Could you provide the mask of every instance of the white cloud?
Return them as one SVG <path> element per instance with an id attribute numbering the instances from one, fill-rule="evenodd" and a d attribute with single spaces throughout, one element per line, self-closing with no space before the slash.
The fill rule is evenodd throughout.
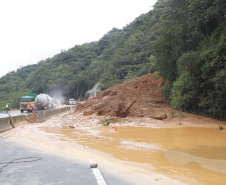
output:
<path id="1" fill-rule="evenodd" d="M 149 11 L 157 0 L 75 0 L 9 0 L 5 1 L 0 1 L 0 61 L 1 65 L 0 70 L 0 77 L 10 71 L 15 70 L 21 66 L 25 66 L 29 64 L 33 64 L 59 53 L 61 49 L 68 49 L 73 47 L 74 45 L 81 44 L 98 40 L 106 33 L 112 29 L 113 27 L 122 28 L 128 24 L 141 14 Z"/>

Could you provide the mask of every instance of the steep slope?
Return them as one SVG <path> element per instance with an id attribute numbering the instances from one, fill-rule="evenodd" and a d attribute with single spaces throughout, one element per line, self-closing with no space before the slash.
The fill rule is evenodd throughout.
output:
<path id="1" fill-rule="evenodd" d="M 195 1 L 181 0 L 161 0 L 156 3 L 153 10 L 145 14 L 140 16 L 130 24 L 121 29 L 114 28 L 103 36 L 99 41 L 76 46 L 66 51 L 61 52 L 53 57 L 39 63 L 33 67 L 25 67 L 7 75 L 0 80 L 0 107 L 4 107 L 4 104 L 9 101 L 13 107 L 18 108 L 14 102 L 18 100 L 20 94 L 30 92 L 38 93 L 42 92 L 49 93 L 58 93 L 67 98 L 73 97 L 82 99 L 88 89 L 92 88 L 97 81 L 100 81 L 102 90 L 106 89 L 129 79 L 158 71 L 160 76 L 169 82 L 164 88 L 164 94 L 169 98 L 171 106 L 175 109 L 203 115 L 224 120 L 226 119 L 226 103 L 225 99 L 226 93 L 226 57 L 226 49 L 225 45 L 226 37 L 226 1 L 222 0 L 199 0 Z M 26 75 L 19 72 L 26 71 Z"/>
<path id="2" fill-rule="evenodd" d="M 30 66 L 26 66 L 1 78 L 0 85 L 1 93 L 6 95 L 6 96 L 1 96 L 0 106 L 4 106 L 5 102 L 8 101 L 13 105 L 12 97 L 7 96 L 7 90 L 10 85 L 10 93 L 13 93 L 16 100 L 24 93 L 30 92 L 39 93 L 43 92 L 55 94 L 60 92 L 61 95 L 65 97 L 83 98 L 86 91 L 92 87 L 97 81 L 101 81 L 102 89 L 105 89 L 116 84 L 120 83 L 126 79 L 128 79 L 145 74 L 149 72 L 155 72 L 151 64 L 149 58 L 152 52 L 152 44 L 155 39 L 156 31 L 151 31 L 152 26 L 158 21 L 153 15 L 152 11 L 147 14 L 142 15 L 129 25 L 120 30 L 121 29 L 114 28 L 103 36 L 99 41 L 75 46 L 67 51 L 63 51 L 53 57 L 40 62 L 31 69 Z M 8 79 L 9 76 L 17 81 L 17 83 L 12 83 Z M 18 106 L 14 106 L 14 108 L 18 108 Z M 24 73 L 19 72 L 24 70 Z M 16 92 L 22 92 L 19 94 Z"/>

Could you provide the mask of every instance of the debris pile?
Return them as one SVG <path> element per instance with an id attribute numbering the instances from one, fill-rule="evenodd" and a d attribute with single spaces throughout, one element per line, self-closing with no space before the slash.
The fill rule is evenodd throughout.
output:
<path id="1" fill-rule="evenodd" d="M 151 117 L 157 119 L 165 119 L 167 116 L 165 110 L 168 104 L 168 103 L 165 99 L 163 94 L 161 85 L 163 81 L 162 77 L 158 77 L 157 73 L 149 74 L 129 80 L 100 92 L 97 97 L 93 99 L 89 99 L 88 101 L 84 103 L 79 105 L 77 111 L 83 111 L 84 115 L 90 114 L 94 113 L 101 116 L 107 116 L 124 117 L 128 116 L 135 117 Z"/>
<path id="2" fill-rule="evenodd" d="M 30 114 L 27 120 L 29 123 L 33 123 L 36 122 L 37 118 L 37 112 L 33 112 L 35 113 Z"/>

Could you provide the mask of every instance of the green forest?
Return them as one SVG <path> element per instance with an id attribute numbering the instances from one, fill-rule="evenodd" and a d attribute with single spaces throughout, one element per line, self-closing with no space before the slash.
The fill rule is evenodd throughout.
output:
<path id="1" fill-rule="evenodd" d="M 55 93 L 61 94 L 66 98 L 70 98 L 81 99 L 85 97 L 85 92 L 93 87 L 96 82 L 100 81 L 102 90 L 132 78 L 150 73 L 156 72 L 165 79 L 165 84 L 163 91 L 171 106 L 175 109 L 206 116 L 226 121 L 226 0 L 158 0 L 153 9 L 146 14 L 141 15 L 128 25 L 121 29 L 114 28 L 107 33 L 98 41 L 75 46 L 52 57 L 34 64 L 23 67 L 7 74 L 0 79 L 0 107 L 4 109 L 6 102 L 10 103 L 11 108 L 19 108 L 19 97 L 31 93 Z"/>

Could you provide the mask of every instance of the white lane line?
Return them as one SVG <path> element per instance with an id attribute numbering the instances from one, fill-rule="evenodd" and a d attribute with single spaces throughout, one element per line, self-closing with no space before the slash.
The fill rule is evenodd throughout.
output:
<path id="1" fill-rule="evenodd" d="M 98 168 L 92 168 L 94 174 L 97 181 L 98 185 L 107 185 L 105 181 Z"/>

